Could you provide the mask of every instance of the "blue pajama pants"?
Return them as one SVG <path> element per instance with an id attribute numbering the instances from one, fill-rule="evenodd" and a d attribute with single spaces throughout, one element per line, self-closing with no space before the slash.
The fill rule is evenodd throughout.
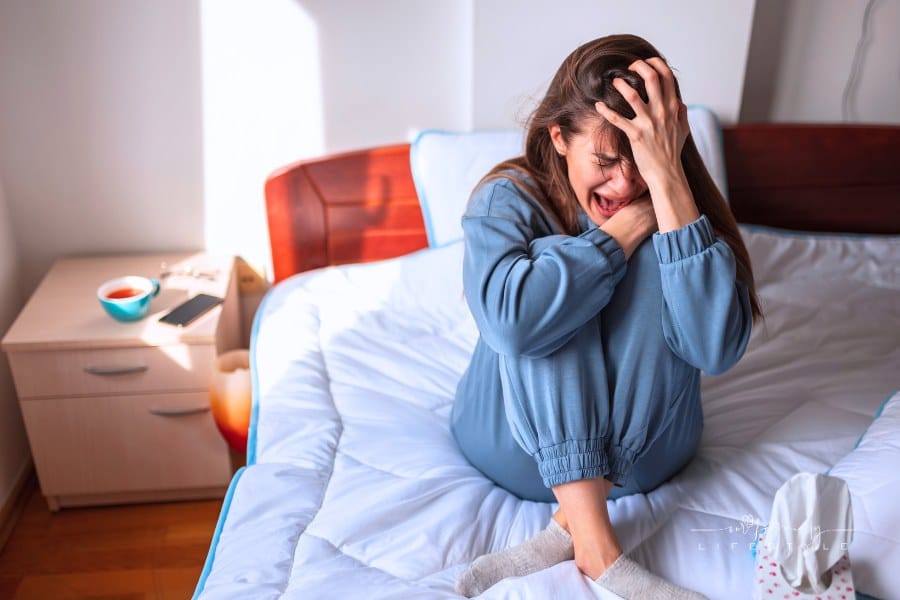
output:
<path id="1" fill-rule="evenodd" d="M 460 411 L 454 415 L 454 433 L 464 454 L 472 465 L 501 487 L 523 499 L 544 502 L 556 502 L 552 490 L 544 485 L 537 463 L 514 439 L 501 405 L 498 409 L 487 411 L 493 415 L 474 412 Z M 609 500 L 632 494 L 649 492 L 679 472 L 694 456 L 702 433 L 703 417 L 700 402 L 690 402 L 675 412 L 674 417 L 653 442 L 635 460 L 629 473 L 621 484 L 613 487 L 609 495 Z"/>

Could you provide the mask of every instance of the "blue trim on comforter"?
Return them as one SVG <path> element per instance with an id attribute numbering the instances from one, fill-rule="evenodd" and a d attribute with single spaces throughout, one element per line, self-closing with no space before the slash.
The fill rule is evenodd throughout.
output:
<path id="1" fill-rule="evenodd" d="M 262 300 L 254 316 L 250 337 L 250 359 L 252 391 L 251 396 L 251 410 L 246 457 L 246 465 L 257 464 L 257 444 L 258 436 L 257 431 L 259 419 L 259 390 L 256 345 L 261 319 L 268 303 L 277 287 L 296 276 L 293 276 L 270 288 Z"/>
<path id="2" fill-rule="evenodd" d="M 204 565 L 196 588 L 193 596 L 193 600 L 197 599 L 204 589 L 206 581 L 211 571 L 219 539 L 230 509 L 231 501 L 239 480 L 247 466 L 255 464 L 257 459 L 257 431 L 259 416 L 259 399 L 258 374 L 256 360 L 256 349 L 258 332 L 262 315 L 267 304 L 277 286 L 273 286 L 263 298 L 254 316 L 250 338 L 250 359 L 252 391 L 251 396 L 251 415 L 248 433 L 248 438 L 246 458 L 246 466 L 239 469 L 233 477 L 225 496 L 216 527 Z"/>
<path id="3" fill-rule="evenodd" d="M 241 467 L 235 474 L 232 479 L 223 502 L 223 503 L 207 556 L 196 588 L 192 597 L 193 600 L 197 600 L 204 589 L 206 581 L 211 571 L 215 557 L 215 553 L 224 525 L 226 519 L 229 512 L 234 492 L 241 477 L 246 469 L 246 467 Z"/>

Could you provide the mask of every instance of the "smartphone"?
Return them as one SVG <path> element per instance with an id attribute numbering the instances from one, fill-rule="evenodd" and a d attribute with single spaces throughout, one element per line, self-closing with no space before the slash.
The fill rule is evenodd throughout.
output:
<path id="1" fill-rule="evenodd" d="M 223 298 L 207 294 L 201 293 L 183 302 L 164 315 L 159 320 L 160 322 L 180 327 L 186 326 L 214 307 L 223 302 Z"/>

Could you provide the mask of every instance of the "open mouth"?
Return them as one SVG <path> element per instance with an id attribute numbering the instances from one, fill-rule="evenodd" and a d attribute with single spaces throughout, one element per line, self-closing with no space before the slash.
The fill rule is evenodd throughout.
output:
<path id="1" fill-rule="evenodd" d="M 610 217 L 624 207 L 631 203 L 633 199 L 621 200 L 615 200 L 602 196 L 595 192 L 592 195 L 598 212 L 605 217 Z"/>

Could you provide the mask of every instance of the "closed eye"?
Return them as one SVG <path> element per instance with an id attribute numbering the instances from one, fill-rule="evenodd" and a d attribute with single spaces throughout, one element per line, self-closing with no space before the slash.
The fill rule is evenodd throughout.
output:
<path id="1" fill-rule="evenodd" d="M 609 167 L 619 163 L 620 157 L 616 156 L 612 156 L 606 155 L 599 153 L 595 153 L 594 156 L 595 160 L 594 163 L 601 168 Z"/>

